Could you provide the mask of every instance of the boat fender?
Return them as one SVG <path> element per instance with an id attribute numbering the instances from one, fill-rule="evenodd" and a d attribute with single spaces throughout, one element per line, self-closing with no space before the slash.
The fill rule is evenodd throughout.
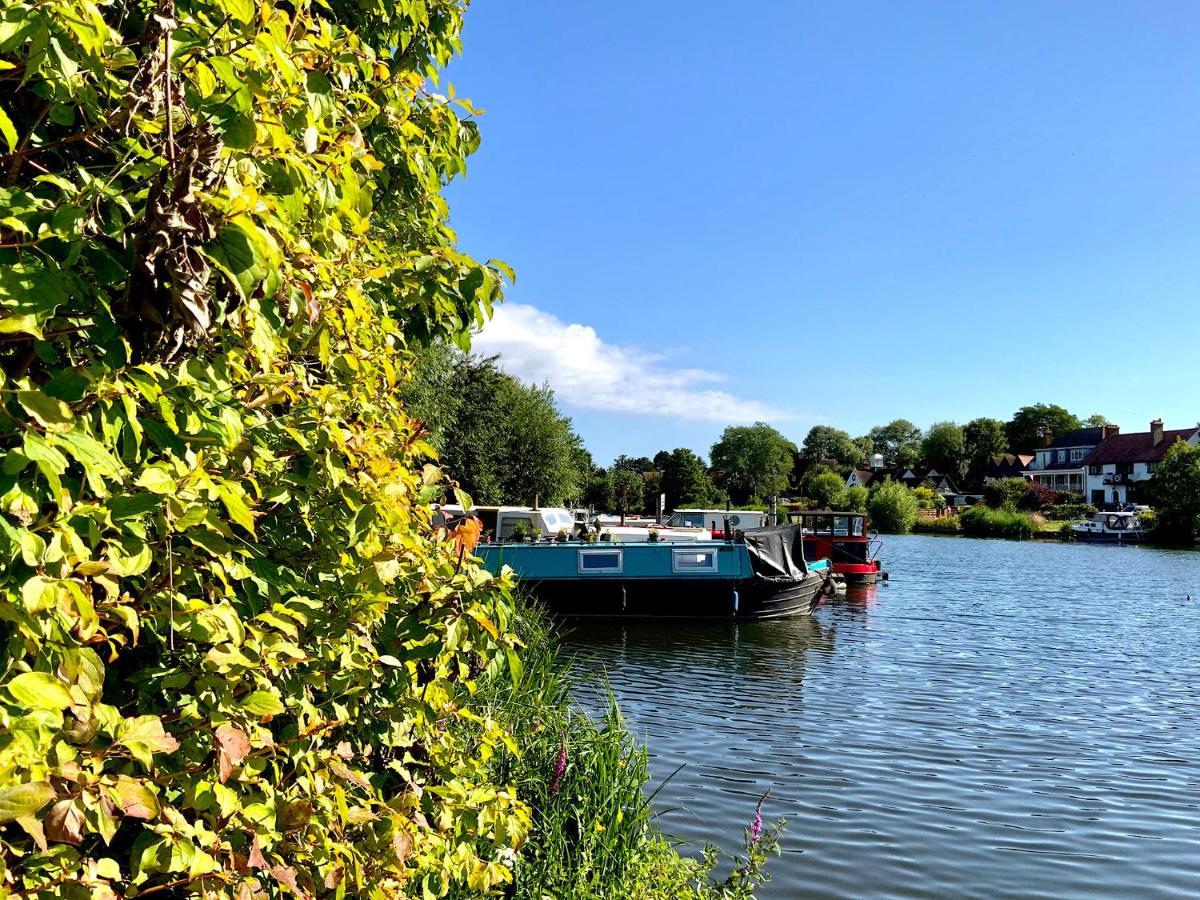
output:
<path id="1" fill-rule="evenodd" d="M 737 590 L 733 590 L 731 598 L 732 602 L 732 611 L 734 615 L 738 615 L 740 602 L 739 594 Z"/>
<path id="2" fill-rule="evenodd" d="M 621 584 L 621 611 L 624 613 L 627 609 L 627 594 L 625 584 Z"/>

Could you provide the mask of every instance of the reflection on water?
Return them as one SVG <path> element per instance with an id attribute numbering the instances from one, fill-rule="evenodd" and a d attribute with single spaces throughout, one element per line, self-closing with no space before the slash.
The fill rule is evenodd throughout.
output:
<path id="1" fill-rule="evenodd" d="M 741 624 L 581 623 L 565 635 L 582 673 L 605 671 L 631 726 L 651 746 L 653 776 L 659 782 L 684 765 L 657 798 L 663 828 L 699 846 L 708 840 L 733 848 L 762 793 L 771 789 L 766 815 L 790 819 L 782 858 L 774 860 L 768 896 L 1193 896 L 1200 885 L 1200 601 L 1200 554 L 1141 549 L 913 537 L 891 539 L 885 549 L 892 582 L 837 598 L 811 618 Z M 593 690 L 584 687 L 581 702 L 595 702 Z"/>

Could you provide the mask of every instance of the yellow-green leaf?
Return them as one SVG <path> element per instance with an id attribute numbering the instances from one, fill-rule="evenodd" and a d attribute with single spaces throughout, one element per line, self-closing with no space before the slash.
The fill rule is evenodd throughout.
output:
<path id="1" fill-rule="evenodd" d="M 51 784 L 44 782 L 33 782 L 0 789 L 0 823 L 9 822 L 21 817 L 34 815 L 57 795 Z"/>
<path id="2" fill-rule="evenodd" d="M 247 696 L 238 704 L 239 708 L 258 716 L 278 715 L 283 713 L 285 709 L 280 699 L 273 693 L 266 691 L 256 691 Z"/>
<path id="3" fill-rule="evenodd" d="M 17 399 L 21 406 L 37 421 L 48 430 L 66 430 L 74 422 L 74 417 L 68 405 L 62 401 L 36 390 L 23 390 L 17 392 Z"/>
<path id="4" fill-rule="evenodd" d="M 14 126 L 10 118 L 4 110 L 0 107 L 0 134 L 2 134 L 8 146 L 10 152 L 15 151 L 18 144 L 18 136 Z"/>
<path id="5" fill-rule="evenodd" d="M 66 686 L 59 680 L 50 674 L 42 672 L 29 672 L 17 676 L 7 683 L 6 687 L 18 704 L 28 709 L 40 709 L 59 710 L 64 709 L 72 704 L 71 696 Z"/>

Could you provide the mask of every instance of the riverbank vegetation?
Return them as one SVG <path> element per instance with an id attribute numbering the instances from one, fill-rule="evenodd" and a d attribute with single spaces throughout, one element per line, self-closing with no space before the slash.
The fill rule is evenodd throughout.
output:
<path id="1" fill-rule="evenodd" d="M 615 719 L 590 732 L 555 687 L 546 688 L 506 581 L 491 578 L 470 559 L 470 535 L 432 527 L 429 503 L 447 496 L 470 501 L 443 477 L 431 438 L 452 432 L 466 408 L 432 410 L 428 428 L 402 401 L 419 351 L 441 343 L 466 344 L 513 273 L 500 261 L 479 262 L 458 250 L 441 192 L 479 142 L 473 106 L 430 84 L 458 47 L 463 3 L 259 5 L 201 0 L 184 5 L 6 4 L 0 150 L 6 175 L 0 273 L 3 465 L 0 470 L 4 656 L 0 684 L 0 893 L 18 896 L 481 896 L 524 891 L 544 870 L 602 894 L 623 884 L 694 883 L 696 892 L 721 891 L 647 827 L 643 760 Z M 576 450 L 542 393 L 515 392 L 483 364 L 469 363 L 483 396 L 540 416 L 536 440 Z M 527 725 L 542 717 L 567 753 L 559 789 Z M 586 778 L 591 800 L 568 795 L 588 820 L 560 841 L 557 797 Z M 621 841 L 601 846 L 582 832 L 617 831 Z M 620 832 L 625 810 L 638 828 Z"/>
<path id="2" fill-rule="evenodd" d="M 517 747 L 499 747 L 494 763 L 495 778 L 514 787 L 535 812 L 525 848 L 515 860 L 513 897 L 539 900 L 544 897 L 601 898 L 636 897 L 650 900 L 748 898 L 768 877 L 763 865 L 777 849 L 780 824 L 766 827 L 747 822 L 741 856 L 726 858 L 711 847 L 695 858 L 684 857 L 653 828 L 646 748 L 634 744 L 604 683 L 585 686 L 600 698 L 608 697 L 605 714 L 596 721 L 571 704 L 572 681 L 567 662 L 560 655 L 548 620 L 535 610 L 519 604 L 513 627 L 525 646 L 523 675 L 517 680 L 507 671 L 482 690 L 476 705 L 482 716 L 509 723 Z"/>

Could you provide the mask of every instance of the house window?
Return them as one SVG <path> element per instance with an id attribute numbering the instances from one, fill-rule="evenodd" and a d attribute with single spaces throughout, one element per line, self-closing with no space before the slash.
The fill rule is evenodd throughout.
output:
<path id="1" fill-rule="evenodd" d="M 1153 474 L 1157 472 L 1159 464 L 1158 462 L 1148 462 L 1146 468 L 1148 473 Z"/>
<path id="2" fill-rule="evenodd" d="M 1088 467 L 1089 475 L 1097 476 L 1102 474 L 1103 468 L 1101 465 L 1092 465 Z"/>
<path id="3" fill-rule="evenodd" d="M 719 568 L 716 548 L 699 550 L 688 548 L 690 549 L 675 549 L 672 553 L 672 567 L 674 572 L 716 572 Z"/>
<path id="4" fill-rule="evenodd" d="M 1071 461 L 1080 461 L 1084 459 L 1085 453 L 1084 449 L 1071 449 Z"/>
<path id="5" fill-rule="evenodd" d="M 1066 461 L 1066 450 L 1060 450 L 1057 454 L 1057 458 L 1060 463 Z"/>
<path id="6" fill-rule="evenodd" d="M 618 549 L 582 549 L 578 552 L 578 573 L 583 574 L 620 574 L 623 569 L 623 551 Z"/>

